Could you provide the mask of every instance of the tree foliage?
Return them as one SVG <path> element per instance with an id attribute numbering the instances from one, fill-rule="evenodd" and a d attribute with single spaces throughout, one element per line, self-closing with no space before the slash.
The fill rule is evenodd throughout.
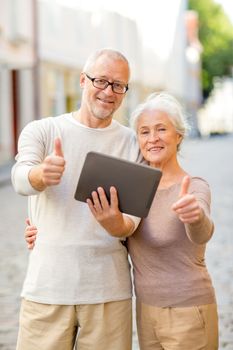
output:
<path id="1" fill-rule="evenodd" d="M 217 4 L 212 0 L 189 0 L 189 9 L 197 11 L 199 18 L 199 39 L 203 46 L 202 61 L 202 83 L 204 96 L 207 97 L 212 89 L 213 85 L 213 78 L 217 76 L 230 76 L 233 65 L 233 26 L 224 11 L 221 5 Z"/>

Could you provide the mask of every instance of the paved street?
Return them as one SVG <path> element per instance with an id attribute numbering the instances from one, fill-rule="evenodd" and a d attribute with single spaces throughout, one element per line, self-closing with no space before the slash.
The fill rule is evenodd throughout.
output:
<path id="1" fill-rule="evenodd" d="M 204 177 L 210 184 L 212 191 L 212 215 L 216 225 L 215 233 L 207 248 L 207 263 L 216 291 L 219 308 L 220 328 L 220 350 L 233 350 L 233 228 L 233 136 L 226 137 L 214 137 L 208 140 L 188 140 L 181 151 L 181 161 L 191 174 Z M 25 224 L 27 199 L 14 193 L 10 185 L 0 186 L 1 209 L 0 214 L 0 266 L 1 275 L 0 304 L 0 350 L 14 350 L 17 331 L 19 306 L 20 300 L 19 295 L 26 268 L 28 253 L 24 242 L 23 233 Z M 134 335 L 134 350 L 138 350 L 136 335 Z"/>
<path id="2" fill-rule="evenodd" d="M 233 350 L 233 161 L 233 136 L 213 138 L 207 141 L 189 141 L 183 148 L 181 161 L 186 169 L 190 170 L 190 174 L 201 176 L 207 180 L 211 186 L 212 198 L 212 214 L 215 224 L 215 232 L 213 237 L 207 246 L 206 262 L 216 291 L 219 313 L 220 339 L 220 345 L 219 350 Z"/>

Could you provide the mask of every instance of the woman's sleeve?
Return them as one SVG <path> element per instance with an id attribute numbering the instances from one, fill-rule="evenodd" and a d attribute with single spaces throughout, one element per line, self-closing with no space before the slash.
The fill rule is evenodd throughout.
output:
<path id="1" fill-rule="evenodd" d="M 209 241 L 213 234 L 214 230 L 214 224 L 210 216 L 211 192 L 208 183 L 204 180 L 200 178 L 193 178 L 190 185 L 190 189 L 189 193 L 193 194 L 196 198 L 203 211 L 203 215 L 199 222 L 192 224 L 185 224 L 186 232 L 191 241 L 197 244 L 204 244 Z"/>

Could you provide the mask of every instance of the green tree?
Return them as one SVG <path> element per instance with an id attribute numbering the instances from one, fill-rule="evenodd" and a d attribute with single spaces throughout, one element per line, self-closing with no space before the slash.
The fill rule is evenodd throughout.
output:
<path id="1" fill-rule="evenodd" d="M 189 9 L 197 11 L 199 18 L 199 39 L 203 46 L 202 63 L 202 82 L 204 97 L 208 96 L 213 87 L 213 78 L 215 77 L 230 76 L 233 65 L 233 26 L 224 11 L 221 5 L 217 4 L 212 0 L 189 0 Z"/>

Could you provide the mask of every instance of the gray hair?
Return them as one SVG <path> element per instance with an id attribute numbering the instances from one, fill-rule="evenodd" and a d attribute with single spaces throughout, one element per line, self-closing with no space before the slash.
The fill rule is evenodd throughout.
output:
<path id="1" fill-rule="evenodd" d="M 178 134 L 180 134 L 183 138 L 187 135 L 190 128 L 183 110 L 182 106 L 175 97 L 165 92 L 161 92 L 159 93 L 152 93 L 143 103 L 139 104 L 133 112 L 130 118 L 130 125 L 137 133 L 137 124 L 140 117 L 143 112 L 149 111 L 158 110 L 167 114 L 170 120 L 174 126 Z"/>
<path id="2" fill-rule="evenodd" d="M 113 59 L 117 60 L 121 60 L 125 62 L 128 65 L 129 71 L 130 72 L 129 62 L 128 61 L 124 55 L 120 52 L 114 49 L 108 48 L 104 48 L 97 50 L 88 57 L 85 64 L 83 68 L 83 72 L 89 71 L 95 63 L 98 58 L 103 55 L 105 55 Z"/>

